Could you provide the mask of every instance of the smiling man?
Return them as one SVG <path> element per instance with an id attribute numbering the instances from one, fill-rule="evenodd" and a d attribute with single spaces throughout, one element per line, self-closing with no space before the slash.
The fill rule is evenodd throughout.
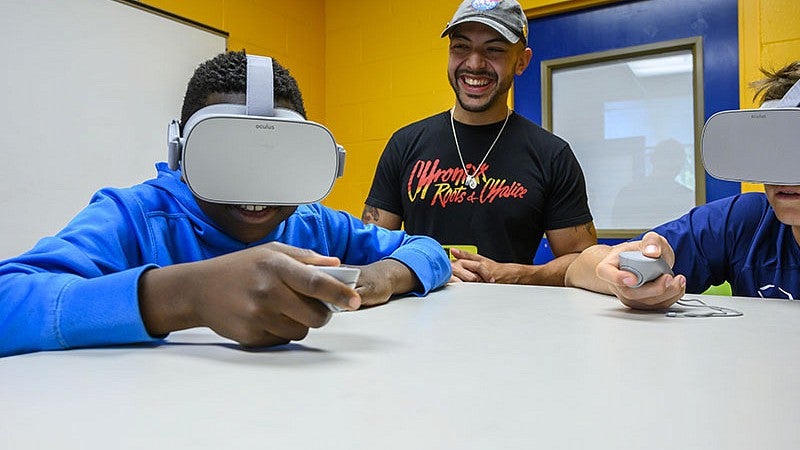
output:
<path id="1" fill-rule="evenodd" d="M 432 236 L 446 246 L 461 246 L 451 250 L 454 280 L 527 284 L 563 285 L 565 268 L 584 249 L 597 242 L 588 205 L 583 173 L 568 143 L 514 112 L 508 106 L 508 95 L 515 76 L 521 75 L 530 63 L 532 52 L 527 46 L 527 20 L 519 3 L 513 0 L 467 0 L 460 5 L 441 35 L 449 38 L 448 78 L 455 94 L 455 104 L 451 109 L 402 128 L 391 137 L 380 159 L 362 216 L 363 221 L 376 223 L 391 230 L 403 228 L 410 233 Z M 544 234 L 556 258 L 545 265 L 533 265 L 533 259 Z"/>

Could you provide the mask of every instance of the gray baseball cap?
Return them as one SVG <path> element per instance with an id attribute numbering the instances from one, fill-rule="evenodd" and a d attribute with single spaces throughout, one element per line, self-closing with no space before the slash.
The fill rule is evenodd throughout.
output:
<path id="1" fill-rule="evenodd" d="M 460 24 L 468 22 L 477 22 L 488 26 L 499 32 L 509 43 L 515 43 L 521 40 L 527 46 L 528 29 L 526 16 L 520 4 L 515 0 L 465 0 L 460 5 L 442 33 L 441 37 L 447 36 Z"/>

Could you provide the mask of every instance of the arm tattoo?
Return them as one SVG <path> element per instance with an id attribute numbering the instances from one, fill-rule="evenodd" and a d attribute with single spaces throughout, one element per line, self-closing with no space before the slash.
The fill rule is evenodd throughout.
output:
<path id="1" fill-rule="evenodd" d="M 374 223 L 378 223 L 380 218 L 379 209 L 373 206 L 366 205 L 363 211 L 361 219 L 365 224 Z"/>
<path id="2" fill-rule="evenodd" d="M 588 222 L 590 223 L 585 224 L 585 230 L 591 235 L 595 235 L 596 233 L 595 228 L 593 222 Z"/>

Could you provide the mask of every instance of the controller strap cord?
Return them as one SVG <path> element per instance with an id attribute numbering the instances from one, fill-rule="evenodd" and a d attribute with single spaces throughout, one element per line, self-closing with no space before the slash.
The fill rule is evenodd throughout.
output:
<path id="1" fill-rule="evenodd" d="M 674 304 L 684 308 L 671 308 L 666 312 L 666 316 L 671 317 L 736 317 L 743 316 L 743 312 L 730 308 L 708 304 L 699 299 L 693 298 L 683 298 Z"/>

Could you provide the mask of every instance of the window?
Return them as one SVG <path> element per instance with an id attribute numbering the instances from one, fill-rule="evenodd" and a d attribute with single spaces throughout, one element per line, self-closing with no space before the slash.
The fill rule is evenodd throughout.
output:
<path id="1" fill-rule="evenodd" d="M 599 237 L 632 237 L 647 229 L 682 215 L 705 198 L 703 169 L 698 156 L 699 131 L 702 127 L 702 95 L 695 90 L 702 86 L 699 60 L 701 55 L 700 38 L 693 38 L 664 43 L 546 61 L 542 62 L 543 98 L 543 125 L 570 143 L 585 173 L 590 206 Z"/>

